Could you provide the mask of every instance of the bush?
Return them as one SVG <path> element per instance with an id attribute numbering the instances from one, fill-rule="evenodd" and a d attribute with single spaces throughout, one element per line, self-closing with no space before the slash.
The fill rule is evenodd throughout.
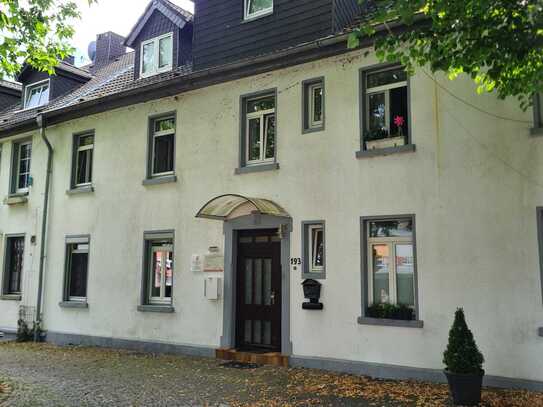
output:
<path id="1" fill-rule="evenodd" d="M 34 335 L 37 329 L 39 341 L 41 341 L 43 334 L 43 332 L 37 323 L 33 323 L 33 327 L 29 328 L 28 324 L 22 319 L 18 319 L 18 327 L 16 337 L 16 342 L 29 342 L 34 340 Z"/>
<path id="2" fill-rule="evenodd" d="M 402 320 L 415 320 L 415 315 L 413 309 L 406 305 L 400 304 L 401 305 L 396 305 L 385 303 L 381 303 L 377 304 L 374 304 L 368 307 L 367 313 L 368 317 L 375 318 L 387 319 Z"/>
<path id="3" fill-rule="evenodd" d="M 443 362 L 446 366 L 446 370 L 452 373 L 469 374 L 479 374 L 483 372 L 483 368 L 484 358 L 482 354 L 479 350 L 473 336 L 466 323 L 463 309 L 460 308 L 456 310 L 454 322 L 450 330 L 448 344 L 444 354 Z"/>

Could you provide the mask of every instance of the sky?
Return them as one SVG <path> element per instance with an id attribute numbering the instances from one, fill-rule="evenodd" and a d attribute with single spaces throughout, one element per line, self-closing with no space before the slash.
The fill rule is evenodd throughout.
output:
<path id="1" fill-rule="evenodd" d="M 151 0 L 98 0 L 98 3 L 89 6 L 88 0 L 76 0 L 83 18 L 75 23 L 76 33 L 73 39 L 73 45 L 76 49 L 76 65 L 80 66 L 88 62 L 87 51 L 88 44 L 96 39 L 97 34 L 109 31 L 112 31 L 126 37 L 134 26 Z M 188 0 L 169 0 L 189 11 L 193 13 L 193 3 Z"/>

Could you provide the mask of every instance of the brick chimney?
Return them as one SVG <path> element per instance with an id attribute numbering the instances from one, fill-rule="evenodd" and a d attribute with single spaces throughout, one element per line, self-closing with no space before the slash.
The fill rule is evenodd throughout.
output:
<path id="1" fill-rule="evenodd" d="M 126 53 L 126 47 L 123 45 L 125 38 L 113 32 L 108 32 L 97 35 L 95 59 L 93 61 L 95 67 L 100 67 L 114 60 L 120 56 Z"/>

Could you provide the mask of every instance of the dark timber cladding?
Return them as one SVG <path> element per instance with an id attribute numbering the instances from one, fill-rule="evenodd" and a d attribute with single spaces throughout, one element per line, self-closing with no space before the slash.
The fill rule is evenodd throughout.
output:
<path id="1" fill-rule="evenodd" d="M 248 21 L 243 20 L 244 0 L 195 0 L 194 46 L 193 55 L 196 69 L 219 65 L 249 57 L 260 55 L 327 36 L 332 34 L 334 30 L 333 13 L 333 0 L 274 0 L 274 9 L 273 14 Z"/>

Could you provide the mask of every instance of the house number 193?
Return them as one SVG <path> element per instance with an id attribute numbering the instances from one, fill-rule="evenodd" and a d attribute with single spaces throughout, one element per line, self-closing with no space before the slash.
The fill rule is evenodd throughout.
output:
<path id="1" fill-rule="evenodd" d="M 295 266 L 303 264 L 302 263 L 302 262 L 301 258 L 291 258 L 290 261 L 291 265 Z"/>

